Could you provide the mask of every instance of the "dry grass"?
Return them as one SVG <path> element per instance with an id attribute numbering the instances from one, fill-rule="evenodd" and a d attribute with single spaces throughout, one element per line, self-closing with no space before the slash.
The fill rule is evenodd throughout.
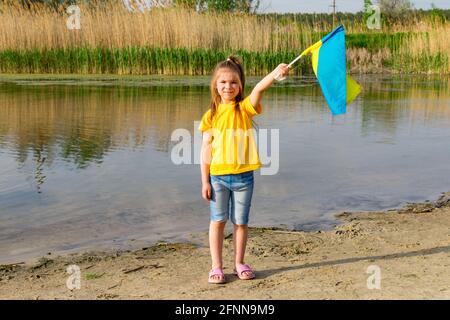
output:
<path id="1" fill-rule="evenodd" d="M 81 30 L 69 30 L 66 25 L 69 14 L 62 9 L 55 11 L 41 5 L 36 5 L 29 10 L 25 10 L 14 1 L 5 2 L 0 8 L 0 51 L 11 50 L 15 52 L 37 50 L 80 48 L 103 49 L 142 48 L 182 49 L 192 50 L 203 49 L 220 52 L 225 52 L 241 50 L 248 52 L 273 53 L 288 52 L 292 53 L 299 52 L 319 39 L 333 27 L 326 22 L 318 20 L 311 24 L 304 24 L 294 19 L 278 19 L 268 16 L 203 13 L 174 8 L 149 10 L 144 12 L 129 12 L 120 0 L 112 0 L 106 4 L 90 7 L 80 4 L 81 14 Z M 352 34 L 370 36 L 353 48 L 350 42 L 348 53 L 350 66 L 354 72 L 383 72 L 385 68 L 409 72 L 430 72 L 449 73 L 450 42 L 446 38 L 450 30 L 450 24 L 427 19 L 418 20 L 414 18 L 379 30 L 368 30 L 364 22 L 344 21 L 347 34 Z M 410 33 L 406 39 L 395 38 L 391 41 L 382 35 L 397 33 Z M 120 53 L 119 57 L 133 67 L 135 57 Z M 206 57 L 201 70 L 207 69 L 214 59 Z M 148 68 L 138 67 L 138 71 L 130 73 L 146 74 Z M 31 67 L 35 72 L 45 68 L 33 63 Z M 204 74 L 204 71 L 190 71 L 186 74 Z M 33 54 L 39 62 L 40 53 Z M 90 61 L 98 58 L 94 56 L 86 58 Z M 183 60 L 189 71 L 190 65 Z M 364 42 L 369 41 L 367 49 Z M 170 70 L 169 74 L 177 74 Z M 158 68 L 158 73 L 164 73 Z M 392 42 L 389 46 L 386 41 Z"/>
<path id="2" fill-rule="evenodd" d="M 14 4 L 4 5 L 3 11 L 0 15 L 0 49 L 39 49 L 79 47 L 92 47 L 121 48 L 131 46 L 146 46 L 164 48 L 200 48 L 220 50 L 227 49 L 241 49 L 252 51 L 280 50 L 299 46 L 298 28 L 290 26 L 280 28 L 270 19 L 259 19 L 255 16 L 230 14 L 201 14 L 191 11 L 179 9 L 156 9 L 144 12 L 129 12 L 121 3 L 111 2 L 102 8 L 94 10 L 80 4 L 81 14 L 81 30 L 69 30 L 65 24 L 69 15 L 62 11 L 58 12 L 52 11 L 42 6 L 37 6 L 31 11 L 22 8 Z M 287 28 L 291 28 L 293 32 L 284 37 Z M 278 36 L 283 35 L 283 39 L 272 41 Z"/>
<path id="3" fill-rule="evenodd" d="M 350 65 L 350 73 L 381 73 L 389 70 L 384 67 L 385 63 L 391 59 L 391 51 L 386 48 L 381 49 L 373 53 L 364 48 L 356 48 L 352 49 L 347 49 L 347 60 Z"/>
<path id="4" fill-rule="evenodd" d="M 198 48 L 219 50 L 238 49 L 257 52 L 268 51 L 292 50 L 294 48 L 302 48 L 318 40 L 317 33 L 326 33 L 333 27 L 326 22 L 318 21 L 313 24 L 304 24 L 300 21 L 290 20 L 277 21 L 274 17 L 237 14 L 202 14 L 192 11 L 174 8 L 148 10 L 144 12 L 129 12 L 120 0 L 113 0 L 96 8 L 79 4 L 81 12 L 81 30 L 69 30 L 66 25 L 69 15 L 62 7 L 58 12 L 41 5 L 34 5 L 30 10 L 26 10 L 14 1 L 10 1 L 1 5 L 0 20 L 0 49 L 17 49 L 89 47 L 121 48 L 131 46 L 146 46 L 164 48 Z M 442 23 L 438 25 L 431 20 L 411 21 L 391 26 L 390 30 L 370 31 L 363 22 L 344 22 L 347 33 L 408 32 L 431 32 L 442 27 Z M 444 26 L 448 29 L 448 23 Z"/>

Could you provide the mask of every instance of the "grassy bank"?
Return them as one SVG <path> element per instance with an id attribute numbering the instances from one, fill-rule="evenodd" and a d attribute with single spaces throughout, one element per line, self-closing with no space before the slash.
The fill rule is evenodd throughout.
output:
<path id="1" fill-rule="evenodd" d="M 296 56 L 297 52 L 252 52 L 240 50 L 236 51 L 220 51 L 200 49 L 176 49 L 141 47 L 132 47 L 119 49 L 97 48 L 93 49 L 85 48 L 26 50 L 6 50 L 0 52 L 0 73 L 39 73 L 66 74 L 70 73 L 83 74 L 132 74 L 136 75 L 151 74 L 178 75 L 208 75 L 218 62 L 225 59 L 229 54 L 234 53 L 239 55 L 245 63 L 247 74 L 252 75 L 266 73 L 276 67 L 280 61 L 289 61 Z M 306 73 L 308 68 L 305 60 L 294 69 L 296 74 Z"/>
<path id="2" fill-rule="evenodd" d="M 299 52 L 254 52 L 241 50 L 231 51 L 222 51 L 199 49 L 181 49 L 138 47 L 116 49 L 100 48 L 39 49 L 29 50 L 6 50 L 0 51 L 0 73 L 63 74 L 93 74 L 148 75 L 152 74 L 171 75 L 209 75 L 217 62 L 223 60 L 231 53 L 236 54 L 242 58 L 248 75 L 264 75 L 274 68 L 281 62 L 290 62 Z M 349 71 L 353 73 L 381 73 L 385 72 L 402 73 L 433 73 L 446 74 L 449 70 L 449 56 L 443 53 L 415 55 L 405 52 L 393 56 L 388 48 L 371 51 L 363 47 L 359 48 L 355 47 L 347 50 Z M 310 58 L 306 57 L 297 63 L 291 74 L 296 75 L 311 74 Z"/>
<path id="3" fill-rule="evenodd" d="M 263 74 L 281 62 L 287 62 L 304 49 L 323 37 L 332 27 L 326 18 L 316 21 L 303 21 L 288 15 L 284 18 L 270 15 L 257 15 L 201 13 L 178 9 L 154 9 L 143 13 L 127 11 L 122 2 L 113 0 L 96 7 L 87 7 L 80 3 L 81 30 L 69 30 L 66 25 L 69 14 L 62 8 L 56 10 L 40 5 L 25 9 L 12 1 L 0 5 L 0 73 L 86 73 L 194 75 L 209 74 L 214 64 L 230 53 L 239 54 L 244 61 L 247 71 L 251 75 Z M 348 61 L 350 72 L 397 72 L 450 74 L 450 45 L 445 37 L 450 31 L 450 24 L 446 19 L 437 21 L 425 16 L 420 19 L 411 19 L 397 24 L 383 25 L 382 30 L 369 30 L 362 20 L 343 20 L 347 35 Z M 304 60 L 295 70 L 295 74 L 312 73 L 308 60 Z"/>

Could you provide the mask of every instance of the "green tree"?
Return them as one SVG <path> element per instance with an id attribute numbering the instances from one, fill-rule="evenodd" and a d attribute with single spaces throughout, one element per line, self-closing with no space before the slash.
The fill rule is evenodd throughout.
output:
<path id="1" fill-rule="evenodd" d="M 430 16 L 434 21 L 440 23 L 444 23 L 447 19 L 443 10 L 439 8 L 433 3 L 431 3 L 431 7 Z"/>
<path id="2" fill-rule="evenodd" d="M 363 15 L 363 20 L 366 21 L 372 15 L 372 11 L 371 6 L 373 5 L 371 1 L 372 0 L 364 0 Z"/>
<path id="3" fill-rule="evenodd" d="M 57 9 L 63 7 L 63 8 L 67 7 L 71 5 L 75 5 L 81 3 L 88 4 L 92 1 L 88 0 L 19 0 L 18 2 L 22 7 L 27 8 L 31 8 L 33 4 L 45 5 L 56 10 Z"/>
<path id="4" fill-rule="evenodd" d="M 260 0 L 238 0 L 240 1 L 235 1 L 236 3 L 236 10 L 240 12 L 251 13 L 256 13 L 256 12 L 260 5 Z"/>
<path id="5" fill-rule="evenodd" d="M 389 18 L 400 18 L 405 17 L 411 13 L 414 8 L 413 3 L 409 0 L 378 0 L 378 5 L 380 6 L 381 14 Z"/>
<path id="6" fill-rule="evenodd" d="M 195 11 L 198 7 L 201 1 L 197 0 L 174 0 L 173 2 L 175 6 L 181 7 L 189 9 L 194 9 Z"/>
<path id="7" fill-rule="evenodd" d="M 260 0 L 174 0 L 174 4 L 177 6 L 198 10 L 199 11 L 232 12 L 255 13 L 258 8 L 260 4 Z"/>

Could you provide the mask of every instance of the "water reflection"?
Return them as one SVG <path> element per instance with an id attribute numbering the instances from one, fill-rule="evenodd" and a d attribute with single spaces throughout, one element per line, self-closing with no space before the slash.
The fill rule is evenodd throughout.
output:
<path id="1" fill-rule="evenodd" d="M 449 79 L 422 78 L 414 78 L 410 77 L 402 78 L 375 78 L 366 76 L 363 78 L 364 84 L 364 99 L 361 99 L 361 114 L 362 134 L 368 135 L 372 131 L 381 131 L 389 134 L 391 138 L 394 136 L 400 123 L 406 121 L 411 125 L 417 122 L 423 123 L 428 126 L 447 125 L 446 119 L 450 117 L 449 99 L 450 99 L 449 91 L 450 85 Z"/>
<path id="2" fill-rule="evenodd" d="M 144 88 L 111 88 L 56 86 L 33 88 L 5 84 L 0 87 L 1 92 L 0 101 L 2 107 L 0 111 L 0 140 L 3 146 L 15 150 L 19 162 L 24 162 L 29 151 L 45 153 L 51 161 L 58 149 L 58 156 L 71 161 L 82 168 L 91 162 L 101 161 L 105 154 L 112 150 L 123 146 L 137 148 L 145 146 L 149 139 L 156 150 L 168 151 L 168 137 L 173 129 L 182 126 L 191 126 L 190 121 L 195 117 L 199 117 L 205 105 L 207 88 L 201 87 L 190 90 L 180 87 Z"/>
<path id="3" fill-rule="evenodd" d="M 3 82 L 0 86 L 0 140 L 1 152 L 8 152 L 14 154 L 19 164 L 25 162 L 28 157 L 32 157 L 36 163 L 36 168 L 41 168 L 45 164 L 50 167 L 55 157 L 63 159 L 79 168 L 85 168 L 91 163 L 101 163 L 106 154 L 116 149 L 127 148 L 138 149 L 149 145 L 157 151 L 169 152 L 171 132 L 177 128 L 186 128 L 193 131 L 193 121 L 200 119 L 208 103 L 208 88 L 204 86 L 185 87 L 177 86 L 149 87 L 132 87 L 64 86 L 51 84 L 46 86 L 20 85 Z M 449 80 L 431 80 L 413 81 L 409 79 L 397 80 L 367 77 L 360 79 L 364 87 L 364 98 L 359 100 L 361 104 L 360 113 L 363 134 L 376 130 L 394 134 L 399 122 L 407 119 L 411 122 L 422 121 L 429 125 L 439 125 L 442 119 L 449 117 Z M 276 120 L 279 114 L 281 118 L 298 107 L 296 102 L 307 100 L 313 103 L 303 105 L 301 112 L 328 112 L 319 89 L 313 79 L 293 80 L 285 86 L 274 89 L 270 95 L 270 115 Z"/>
<path id="4" fill-rule="evenodd" d="M 61 159 L 79 169 L 85 168 L 92 163 L 101 163 L 107 154 L 117 149 L 128 148 L 134 150 L 150 146 L 156 151 L 168 152 L 170 134 L 174 129 L 182 127 L 193 130 L 192 120 L 200 118 L 207 104 L 207 87 L 190 88 L 182 87 L 152 87 L 148 88 L 132 87 L 106 87 L 62 86 L 51 85 L 47 86 L 20 86 L 7 83 L 0 86 L 0 152 L 6 152 L 13 156 L 21 167 L 30 157 L 35 164 L 35 178 L 38 191 L 45 180 L 44 167 L 51 168 L 55 158 Z"/>
<path id="5" fill-rule="evenodd" d="M 42 254 L 52 250 L 68 250 L 104 244 L 108 249 L 114 245 L 122 246 L 133 238 L 145 243 L 161 239 L 175 239 L 194 231 L 207 231 L 208 208 L 199 197 L 200 179 L 198 166 L 176 166 L 170 161 L 171 132 L 179 127 L 194 133 L 194 122 L 200 119 L 209 102 L 208 78 L 195 78 L 162 85 L 149 81 L 134 85 L 103 81 L 90 81 L 82 83 L 46 81 L 0 82 L 0 260 L 4 261 Z M 331 214 L 341 210 L 369 210 L 396 206 L 403 202 L 435 197 L 439 192 L 448 190 L 450 147 L 450 81 L 445 79 L 365 76 L 357 79 L 364 88 L 363 96 L 350 106 L 346 115 L 332 118 L 314 78 L 289 79 L 273 88 L 264 96 L 264 114 L 255 119 L 260 128 L 280 128 L 280 172 L 275 176 L 258 176 L 251 224 L 262 225 L 284 224 L 304 229 L 322 228 L 334 224 Z M 258 79 L 249 79 L 250 87 Z"/>

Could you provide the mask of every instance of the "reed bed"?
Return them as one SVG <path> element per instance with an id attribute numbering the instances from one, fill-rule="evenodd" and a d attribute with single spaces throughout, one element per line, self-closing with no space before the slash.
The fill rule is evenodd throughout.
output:
<path id="1" fill-rule="evenodd" d="M 332 26 L 328 20 L 312 20 L 306 23 L 296 18 L 281 18 L 275 15 L 259 15 L 202 13 L 176 8 L 155 9 L 142 12 L 129 12 L 120 0 L 113 0 L 92 6 L 80 5 L 81 30 L 69 30 L 66 25 L 69 15 L 63 7 L 55 10 L 43 5 L 34 5 L 26 10 L 15 1 L 1 2 L 0 11 L 0 73 L 87 73 L 202 75 L 210 72 L 215 63 L 231 53 L 240 55 L 244 62 L 248 73 L 255 75 L 263 74 L 281 62 L 287 62 L 302 50 L 315 42 L 331 30 Z M 450 73 L 450 52 L 449 43 L 444 37 L 450 32 L 450 23 L 426 18 L 416 18 L 383 26 L 383 30 L 369 30 L 362 20 L 350 20 L 344 17 L 340 21 L 346 26 L 349 69 L 355 72 L 385 72 Z M 296 75 L 312 71 L 307 65 L 308 60 L 303 60 L 295 71 Z"/>
<path id="2" fill-rule="evenodd" d="M 151 74 L 174 75 L 208 75 L 217 63 L 232 53 L 240 56 L 245 63 L 246 70 L 249 75 L 257 75 L 267 73 L 272 70 L 282 61 L 289 61 L 295 58 L 298 52 L 252 52 L 239 50 L 235 51 L 222 51 L 199 49 L 194 50 L 144 47 L 131 47 L 118 49 L 98 48 L 83 48 L 28 50 L 8 50 L 0 51 L 0 73 L 37 73 L 68 74 L 72 73 L 79 74 L 113 74 L 146 75 Z M 307 59 L 302 61 L 294 69 L 294 74 L 308 73 Z"/>

